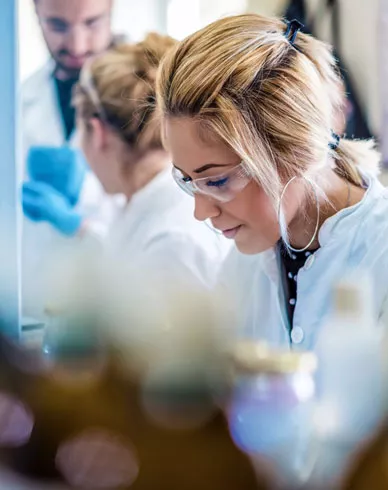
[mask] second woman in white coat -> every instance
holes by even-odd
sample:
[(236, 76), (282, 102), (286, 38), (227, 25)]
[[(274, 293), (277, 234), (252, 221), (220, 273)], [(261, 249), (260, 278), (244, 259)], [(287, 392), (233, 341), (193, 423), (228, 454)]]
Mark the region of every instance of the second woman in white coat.
[[(86, 64), (82, 71), (74, 96), (81, 147), (92, 170), (99, 180), (107, 194), (123, 196), (123, 203), (118, 208), (110, 230), (103, 244), (109, 258), (113, 257), (120, 268), (134, 267), (143, 281), (145, 277), (164, 277), (163, 289), (166, 283), (179, 288), (185, 283), (203, 288), (211, 287), (216, 277), (219, 267), (229, 248), (224, 238), (218, 235), (204, 223), (197, 222), (194, 218), (194, 202), (176, 187), (171, 174), (172, 166), (169, 154), (163, 149), (159, 118), (156, 113), (155, 94), (155, 80), (159, 63), (164, 54), (174, 45), (174, 39), (151, 33), (143, 42), (117, 46)], [(38, 182), (33, 188), (25, 189), (25, 195), (32, 212), (35, 206), (46, 206), (45, 212), (40, 211), (55, 228), (57, 221), (50, 211), (50, 201), (58, 209), (61, 196), (48, 186)], [(93, 235), (92, 228), (85, 219), (77, 233), (85, 239), (101, 240)]]
[(126, 257), (135, 266), (167, 273), (179, 281), (194, 280), (206, 286), (211, 285), (228, 247), (223, 238), (217, 235), (204, 224), (196, 221), (193, 216), (193, 201), (176, 187), (171, 175), (171, 161), (169, 155), (163, 148), (159, 120), (155, 112), (155, 80), (159, 62), (165, 53), (175, 42), (170, 38), (151, 33), (143, 42), (118, 46), (95, 59), (84, 68), (75, 95), (75, 101), (82, 148), (92, 169), (108, 194), (122, 194), (126, 199), (118, 213), (107, 240), (107, 245), (113, 255)]

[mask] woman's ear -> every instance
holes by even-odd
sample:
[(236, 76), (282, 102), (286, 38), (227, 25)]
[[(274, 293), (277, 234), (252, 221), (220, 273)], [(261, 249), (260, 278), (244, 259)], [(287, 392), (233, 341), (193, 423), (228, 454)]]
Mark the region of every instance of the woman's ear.
[(108, 130), (102, 121), (98, 117), (93, 117), (87, 121), (87, 128), (94, 145), (97, 150), (103, 150), (107, 146), (108, 140)]

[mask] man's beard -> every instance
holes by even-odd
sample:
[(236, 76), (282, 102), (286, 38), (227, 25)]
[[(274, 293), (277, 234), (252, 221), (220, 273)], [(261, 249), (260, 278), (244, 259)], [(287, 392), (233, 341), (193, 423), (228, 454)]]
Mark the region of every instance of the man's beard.
[[(82, 68), (72, 68), (65, 65), (61, 60), (63, 56), (71, 55), (65, 50), (61, 50), (56, 53), (51, 52), (51, 56), (55, 62), (55, 69), (54, 73), (60, 78), (64, 80), (78, 80), (79, 79)], [(98, 53), (90, 52), (86, 53), (85, 56), (88, 59), (99, 54), (101, 54), (110, 48), (115, 45), (115, 39), (116, 38), (112, 37), (111, 42), (107, 45), (105, 49)]]
[[(59, 78), (63, 80), (77, 80), (79, 79), (82, 68), (72, 68), (67, 66), (61, 61), (61, 57), (65, 54), (63, 51), (57, 54), (52, 54), (52, 58), (54, 59), (55, 63), (55, 75)], [(92, 57), (94, 53), (89, 53), (85, 56), (88, 58)]]

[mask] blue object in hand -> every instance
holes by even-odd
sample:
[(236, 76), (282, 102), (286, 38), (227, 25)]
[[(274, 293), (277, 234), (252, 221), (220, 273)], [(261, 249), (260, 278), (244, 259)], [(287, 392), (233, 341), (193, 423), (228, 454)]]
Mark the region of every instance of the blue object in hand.
[(29, 176), (31, 180), (45, 183), (50, 185), (66, 197), (73, 207), (78, 201), (87, 170), (87, 164), (82, 154), (79, 150), (68, 147), (53, 147), (37, 146), (30, 149), (27, 159), (27, 168)]
[(42, 182), (28, 182), (23, 184), (22, 193), (22, 200), (23, 210), (26, 217), (35, 222), (48, 222), (56, 229), (63, 234), (67, 236), (74, 236), (80, 228), (82, 221), (82, 217), (79, 213), (75, 212), (68, 200), (62, 194), (52, 187)]

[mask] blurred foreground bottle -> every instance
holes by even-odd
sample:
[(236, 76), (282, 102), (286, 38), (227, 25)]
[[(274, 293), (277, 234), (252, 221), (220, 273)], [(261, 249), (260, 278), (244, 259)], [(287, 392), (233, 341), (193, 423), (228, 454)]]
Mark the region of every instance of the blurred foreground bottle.
[(261, 469), (266, 466), (272, 474), (276, 475), (276, 487), (291, 488), (296, 487), (308, 480), (311, 469), (312, 460), (309, 453), (314, 405), (315, 388), (313, 374), (316, 368), (316, 358), (312, 353), (278, 352), (269, 350), (264, 344), (242, 343), (234, 353), (234, 362), (236, 370), (236, 382), (234, 396), (229, 411), (229, 423), (232, 436), (238, 447), (251, 456), (253, 462), (259, 465)]
[(350, 455), (363, 443), (373, 436), (383, 416), (383, 402), (382, 335), (373, 317), (373, 305), (372, 286), (368, 276), (360, 273), (341, 280), (334, 288), (334, 298), (333, 311), (329, 320), (321, 331), (317, 344), (319, 367), (317, 379), (318, 397), (318, 406), (316, 420), (316, 433), (321, 446), (320, 471), (320, 478), (335, 481), (344, 471)]

